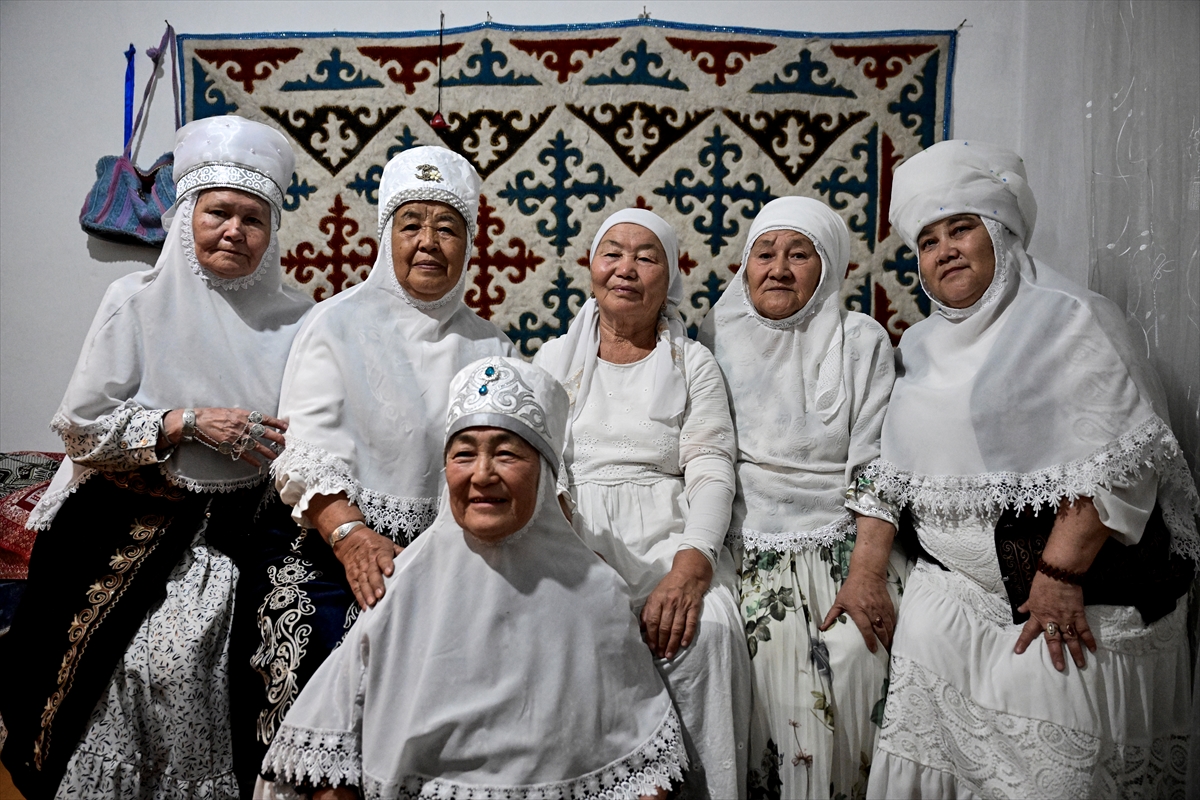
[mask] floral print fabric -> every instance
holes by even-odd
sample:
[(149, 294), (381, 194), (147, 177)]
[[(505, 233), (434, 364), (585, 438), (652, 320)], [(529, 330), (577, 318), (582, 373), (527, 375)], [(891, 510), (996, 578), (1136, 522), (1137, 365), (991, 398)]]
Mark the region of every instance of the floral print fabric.
[[(748, 794), (751, 800), (777, 800), (781, 798), (863, 798), (888, 686), (888, 654), (881, 645), (871, 654), (852, 619), (843, 613), (825, 633), (818, 629), (847, 576), (855, 537), (849, 536), (835, 544), (798, 551), (748, 550), (742, 556), (741, 602), (754, 679)], [(894, 550), (888, 570), (888, 591), (898, 606), (908, 568), (904, 558)]]

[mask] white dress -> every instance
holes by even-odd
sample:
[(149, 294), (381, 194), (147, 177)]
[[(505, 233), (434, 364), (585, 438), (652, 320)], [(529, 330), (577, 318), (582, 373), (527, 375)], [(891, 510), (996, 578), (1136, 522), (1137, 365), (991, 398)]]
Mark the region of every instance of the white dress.
[(598, 360), (587, 398), (574, 398), (584, 404), (572, 427), (574, 459), (568, 466), (576, 511), (573, 523), (585, 542), (619, 572), (629, 585), (635, 610), (640, 611), (649, 595), (670, 569), (680, 547), (695, 547), (715, 563), (713, 582), (705, 597), (699, 628), (693, 643), (671, 660), (655, 660), (680, 712), (693, 767), (686, 778), (690, 791), (715, 798), (744, 797), (750, 698), (750, 666), (737, 602), (736, 575), (730, 553), (722, 544), (733, 487), (734, 436), (722, 377), (713, 357), (702, 345), (687, 342), (680, 355), (688, 391), (688, 404), (681, 421), (664, 424), (649, 417), (655, 375), (653, 356), (624, 366)]
[(1182, 796), (1189, 721), (1190, 666), (1185, 645), (1187, 605), (1181, 601), (1173, 612), (1147, 627), (1133, 606), (1087, 605), (1088, 622), (1099, 647), (1081, 671), (1068, 657), (1066, 673), (1055, 670), (1043, 638), (1036, 639), (1022, 656), (1012, 652), (1023, 626), (1014, 624), (995, 552), (994, 518), (917, 518), (919, 542), (950, 571), (922, 561), (915, 567), (906, 586), (893, 647), (890, 684), (882, 732), (868, 787), (868, 797), (1163, 797)]

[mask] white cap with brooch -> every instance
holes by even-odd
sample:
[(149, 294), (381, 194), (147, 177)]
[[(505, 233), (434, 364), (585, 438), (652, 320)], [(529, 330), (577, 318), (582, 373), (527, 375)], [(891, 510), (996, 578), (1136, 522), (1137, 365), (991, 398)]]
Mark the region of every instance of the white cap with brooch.
[(383, 239), (388, 221), (400, 206), (408, 202), (431, 201), (444, 203), (455, 209), (462, 217), (468, 229), (468, 241), (473, 242), (476, 234), (476, 219), (482, 182), (474, 167), (462, 156), (446, 148), (435, 146), (420, 146), (401, 152), (389, 161), (384, 168), (379, 191), (379, 235)]

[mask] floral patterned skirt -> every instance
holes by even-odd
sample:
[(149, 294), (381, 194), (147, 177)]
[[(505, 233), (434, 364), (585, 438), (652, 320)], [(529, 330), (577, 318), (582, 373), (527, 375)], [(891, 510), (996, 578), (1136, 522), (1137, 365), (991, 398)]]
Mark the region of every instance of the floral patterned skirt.
[[(855, 539), (851, 536), (835, 545), (797, 551), (747, 550), (742, 557), (741, 604), (751, 656), (754, 687), (748, 792), (751, 800), (785, 798), (859, 798), (864, 796), (888, 686), (888, 655), (882, 646), (870, 653), (859, 630), (847, 614), (840, 616), (827, 632), (817, 630), (845, 580)], [(898, 607), (909, 565), (898, 551), (893, 551), (888, 572), (889, 592)]]

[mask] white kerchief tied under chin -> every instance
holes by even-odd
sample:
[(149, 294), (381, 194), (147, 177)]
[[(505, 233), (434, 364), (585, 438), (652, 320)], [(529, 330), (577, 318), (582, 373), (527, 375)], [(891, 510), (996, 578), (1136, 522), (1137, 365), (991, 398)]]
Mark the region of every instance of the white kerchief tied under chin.
[(474, 427), (497, 427), (516, 433), (542, 454), (556, 474), (565, 437), (569, 400), (561, 384), (545, 370), (516, 358), (492, 357), (474, 362), (461, 370), (451, 381), (446, 426), (446, 442), (463, 429)]

